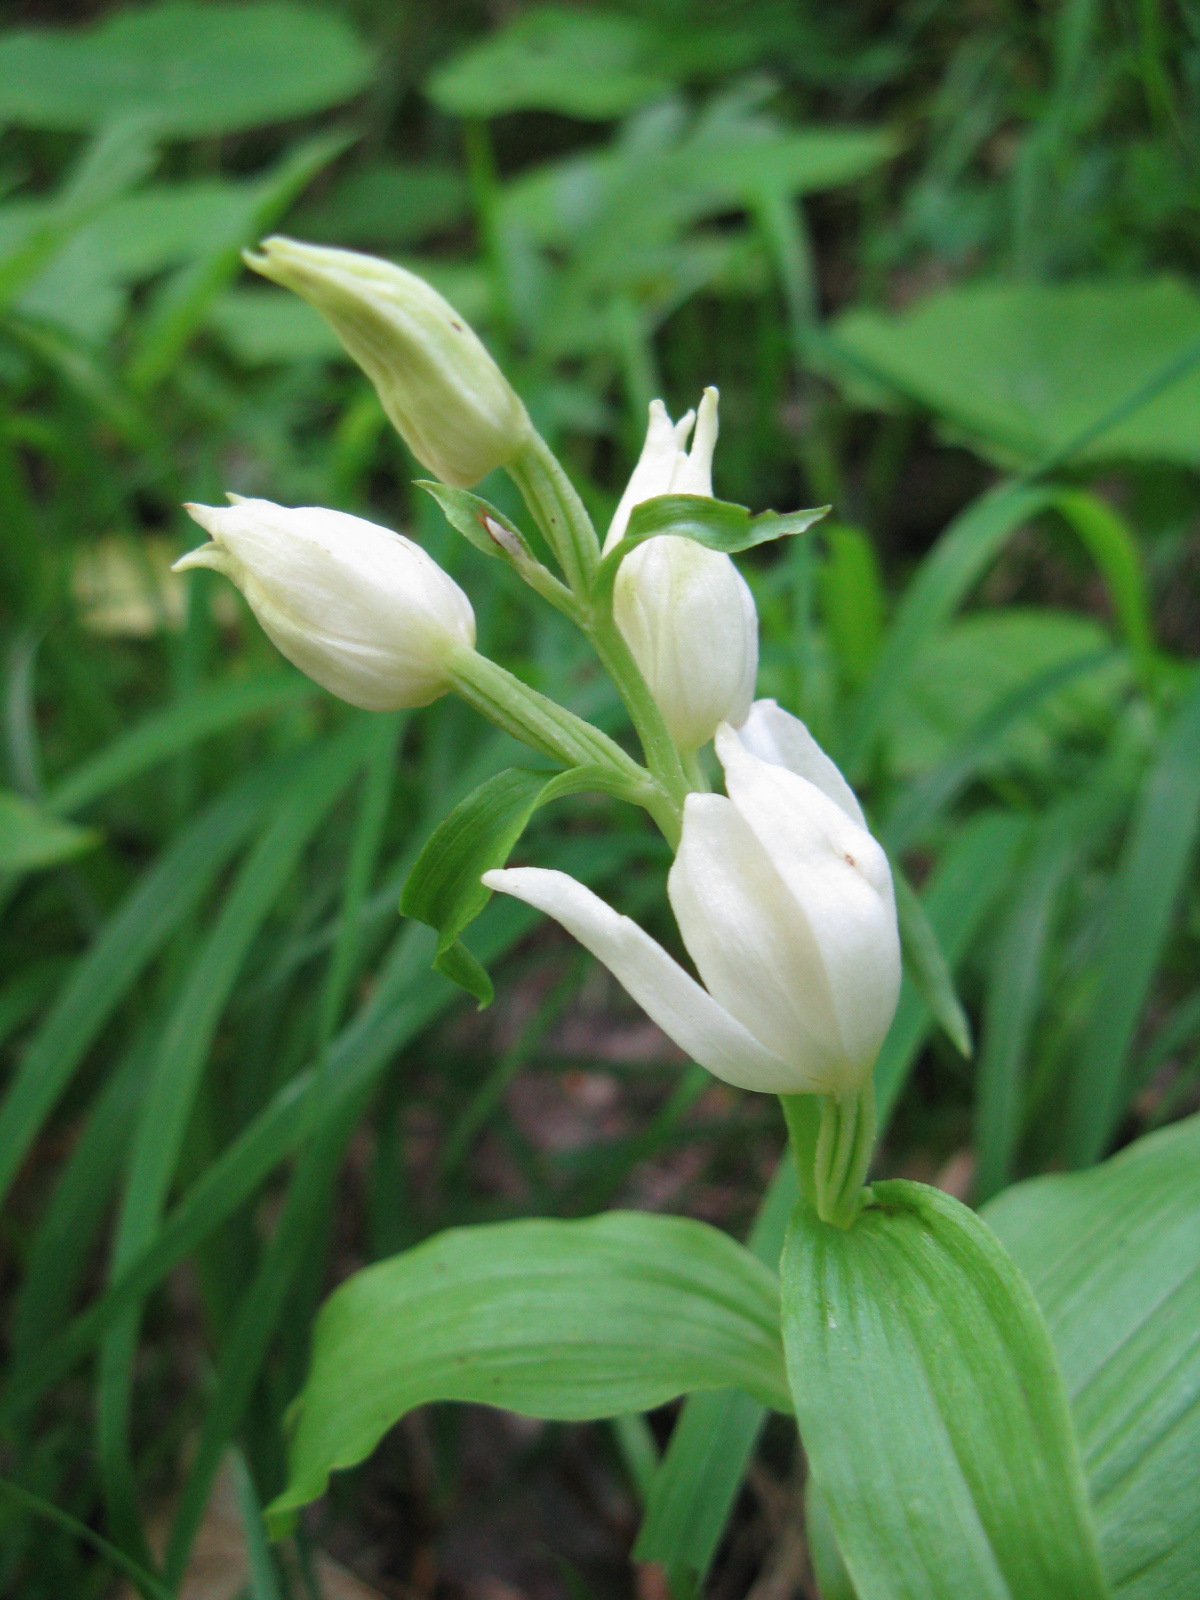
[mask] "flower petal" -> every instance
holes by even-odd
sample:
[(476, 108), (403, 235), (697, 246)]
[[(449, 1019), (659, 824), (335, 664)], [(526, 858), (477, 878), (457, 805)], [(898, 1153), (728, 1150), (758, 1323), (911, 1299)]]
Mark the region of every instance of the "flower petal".
[(900, 984), (900, 951), (892, 879), (886, 855), (876, 840), (815, 784), (781, 766), (759, 759), (727, 728), (718, 733), (717, 751), (724, 767), (728, 796), (760, 843), (778, 875), (798, 903), (818, 943), (847, 1057), (853, 1063), (873, 1062), (894, 1014)]
[(710, 385), (704, 391), (696, 417), (695, 432), (690, 453), (686, 456), (679, 454), (669, 485), (669, 492), (676, 494), (690, 494), (712, 498), (713, 493), (712, 480), (712, 461), (718, 434), (718, 390)]
[(668, 895), (685, 944), (708, 991), (765, 1046), (791, 1065), (791, 1090), (841, 1090), (847, 1069), (839, 1024), (819, 944), (799, 904), (789, 892), (758, 840), (729, 800), (721, 795), (691, 794), (686, 801), (681, 842), (668, 879)]
[(794, 1092), (795, 1070), (756, 1040), (654, 940), (632, 920), (616, 912), (591, 891), (565, 873), (545, 869), (519, 868), (489, 871), (481, 878), (487, 888), (512, 895), (551, 916), (609, 969), (636, 1002), (690, 1056), (716, 1076), (737, 1087), (764, 1092)]
[(734, 731), (746, 749), (761, 760), (783, 767), (805, 778), (838, 804), (845, 813), (861, 827), (866, 828), (867, 823), (856, 796), (836, 765), (814, 739), (804, 723), (781, 708), (774, 699), (761, 699), (754, 702), (744, 723)]
[(671, 420), (661, 399), (650, 402), (648, 430), (641, 454), (615, 512), (604, 542), (603, 551), (606, 555), (623, 537), (633, 508), (644, 501), (669, 492), (673, 473), (681, 454), (676, 434), (676, 426)]

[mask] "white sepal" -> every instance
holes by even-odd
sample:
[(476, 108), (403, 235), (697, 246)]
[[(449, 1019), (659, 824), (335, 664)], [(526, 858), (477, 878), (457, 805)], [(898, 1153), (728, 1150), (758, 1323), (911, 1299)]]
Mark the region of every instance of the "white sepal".
[(563, 872), (536, 868), (492, 870), (481, 877), (486, 887), (515, 897), (554, 918), (612, 972), (648, 1015), (691, 1057), (716, 1076), (737, 1087), (767, 1092), (786, 1092), (794, 1082), (794, 1069), (764, 1046), (706, 992), (656, 941), (628, 917), (619, 914), (583, 885)]
[(774, 699), (761, 699), (753, 702), (746, 719), (740, 726), (734, 723), (737, 736), (748, 751), (763, 761), (784, 767), (813, 783), (833, 800), (861, 827), (866, 828), (867, 824), (857, 797), (834, 762), (820, 747), (803, 722), (778, 706)]
[(225, 574), (240, 588), (266, 633), (291, 662), (332, 693), (365, 710), (387, 710), (426, 705), (448, 689), (447, 671), (454, 654), (475, 645), (475, 617), (467, 596), (421, 547), (405, 537), (349, 514), (313, 507), (289, 509), (264, 500), (235, 498), (229, 507), (186, 506), (189, 513), (213, 541), (181, 558), (175, 570), (207, 566)]

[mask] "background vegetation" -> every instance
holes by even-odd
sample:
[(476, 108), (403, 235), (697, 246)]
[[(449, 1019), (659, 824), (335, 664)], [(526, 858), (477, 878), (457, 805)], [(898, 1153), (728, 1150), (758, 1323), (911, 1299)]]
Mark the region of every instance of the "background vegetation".
[[(1200, 906), (1192, 856), (1200, 805), (1200, 301), (1189, 282), (1199, 260), (1200, 14), (1184, 0), (651, 3), (544, 7), (263, 1), (108, 9), (10, 3), (0, 43), (0, 625), (3, 629), (0, 982), (3, 1386), (0, 1590), (34, 1600), (110, 1593), (122, 1556), (176, 1584), (195, 1551), (237, 1534), (227, 1593), (349, 1593), (326, 1551), (386, 1596), (660, 1595), (662, 1576), (628, 1558), (668, 1414), (611, 1429), (541, 1427), (474, 1410), (421, 1412), (334, 1492), (275, 1570), (256, 1511), (282, 1484), (283, 1413), (302, 1376), (314, 1306), (346, 1271), (459, 1221), (630, 1205), (698, 1214), (744, 1236), (785, 1141), (774, 1100), (735, 1094), (687, 1066), (574, 946), (512, 902), (492, 905), (470, 936), (501, 997), (480, 1015), (428, 969), (429, 937), (395, 910), (409, 864), (448, 805), (514, 757), (513, 747), (449, 700), (408, 718), (354, 714), (285, 667), (227, 584), (166, 569), (196, 538), (178, 506), (235, 491), (356, 511), (416, 534), (472, 594), (484, 649), (617, 732), (620, 705), (564, 626), (445, 526), (367, 385), (306, 306), (247, 278), (238, 251), (270, 229), (390, 255), (425, 272), (486, 335), (602, 522), (616, 503), (655, 394), (682, 412), (711, 380), (722, 389), (716, 492), (758, 510), (833, 501), (820, 535), (743, 559), (763, 620), (761, 691), (803, 716), (861, 789), (876, 827), (921, 894), (963, 998), (906, 990), (876, 1075), (887, 1125), (880, 1170), (933, 1179), (979, 1202), (1028, 1172), (1085, 1163), (1200, 1104)], [(791, 1438), (770, 1425), (725, 1533), (719, 1517), (672, 1586), (765, 1600), (809, 1585)], [(567, 866), (669, 941), (662, 848), (640, 819), (576, 800), (547, 813), (520, 847), (526, 859)]]

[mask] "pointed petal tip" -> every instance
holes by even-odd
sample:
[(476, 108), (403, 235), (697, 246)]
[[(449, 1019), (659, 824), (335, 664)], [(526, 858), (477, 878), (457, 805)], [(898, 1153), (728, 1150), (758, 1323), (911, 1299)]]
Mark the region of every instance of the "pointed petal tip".
[(171, 572), (180, 573), (189, 570), (204, 568), (220, 571), (220, 548), (212, 541), (184, 555), (172, 564)]

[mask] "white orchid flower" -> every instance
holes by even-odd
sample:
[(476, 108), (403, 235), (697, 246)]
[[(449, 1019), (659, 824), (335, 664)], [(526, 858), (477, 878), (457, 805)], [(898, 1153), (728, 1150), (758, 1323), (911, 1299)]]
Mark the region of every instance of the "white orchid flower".
[(264, 500), (232, 497), (229, 507), (185, 506), (189, 514), (210, 536), (211, 541), (177, 561), (175, 571), (207, 566), (226, 575), (240, 588), (265, 631), (289, 661), (335, 695), (367, 711), (413, 708), (428, 704), (448, 689), (447, 669), (454, 654), (474, 647), (476, 618), (466, 594), (419, 545), (401, 535), (343, 512), (311, 507), (288, 509)]
[(482, 881), (551, 915), (607, 967), (656, 1023), (693, 1058), (716, 1076), (740, 1088), (778, 1093), (825, 1092), (841, 1098), (863, 1087), (894, 1015), (900, 985), (900, 951), (892, 879), (885, 853), (867, 829), (861, 809), (841, 774), (799, 721), (769, 700), (756, 702), (741, 732), (723, 724), (715, 737), (728, 795), (691, 793), (685, 804), (681, 844), (668, 878), (668, 895), (683, 941), (703, 981), (699, 984), (647, 933), (564, 872), (530, 868), (491, 871)]
[[(758, 620), (751, 592), (729, 557), (681, 537), (664, 535), (648, 540), (629, 553), (619, 569), (613, 593), (614, 616), (681, 752), (693, 751), (711, 739), (719, 722), (742, 723), (751, 705), (758, 664)], [(604, 548), (606, 554), (624, 537), (632, 510), (643, 501), (670, 493), (712, 497), (711, 465), (718, 429), (716, 388), (705, 389), (697, 417), (691, 411), (673, 425), (661, 399), (651, 403), (645, 447), (607, 532)], [(690, 453), (685, 448), (694, 421), (695, 434)]]

